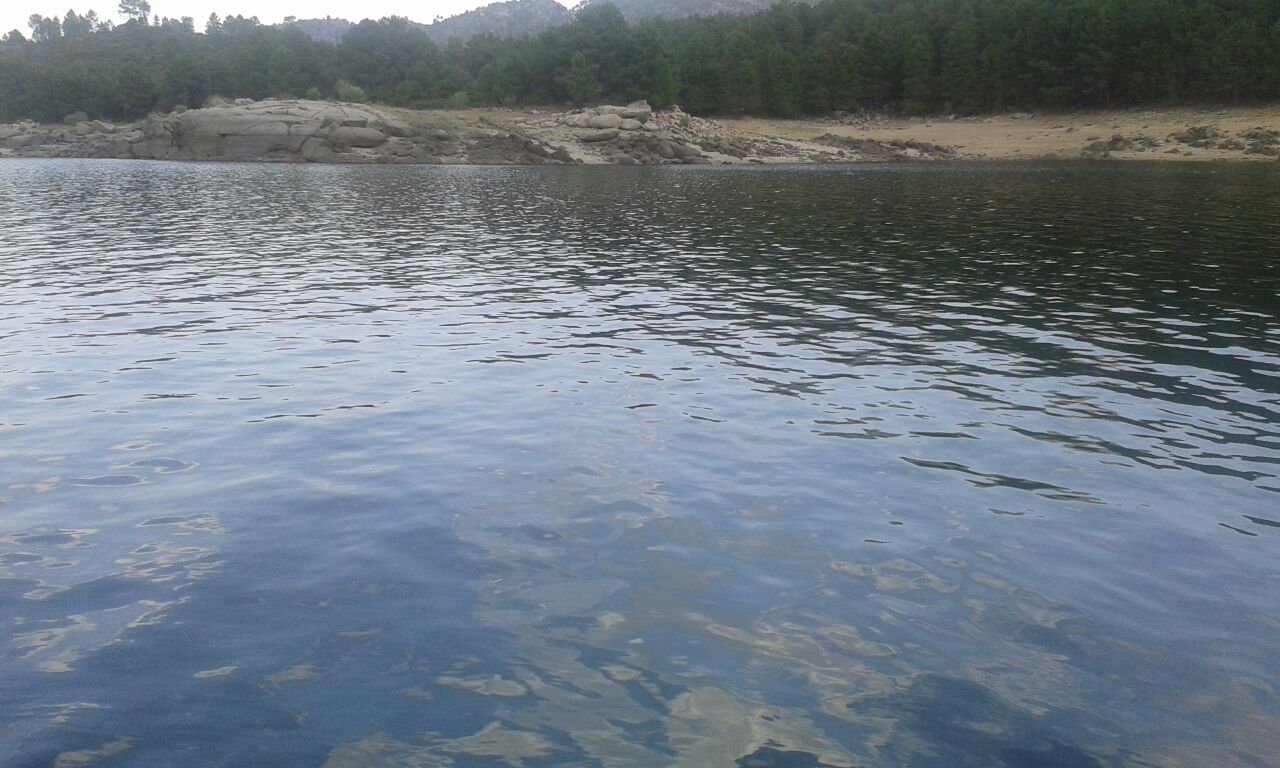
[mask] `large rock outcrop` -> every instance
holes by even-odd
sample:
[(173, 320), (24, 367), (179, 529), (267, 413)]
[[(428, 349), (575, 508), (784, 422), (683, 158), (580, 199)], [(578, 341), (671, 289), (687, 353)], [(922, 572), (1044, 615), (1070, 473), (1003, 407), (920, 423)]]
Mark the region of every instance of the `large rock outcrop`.
[(558, 117), (559, 122), (564, 125), (577, 128), (601, 129), (640, 130), (653, 116), (653, 111), (649, 104), (642, 100), (625, 106), (605, 105), (569, 112)]
[(258, 102), (240, 98), (233, 104), (153, 116), (139, 123), (118, 126), (98, 121), (82, 122), (70, 127), (24, 123), (0, 126), (0, 155), (138, 159), (350, 163), (429, 163), (535, 164), (572, 162), (554, 148), (525, 136), (498, 131), (476, 132), (467, 136), (455, 136), (441, 129), (421, 130), (376, 108), (362, 105), (304, 100), (270, 100)]
[[(149, 119), (143, 126), (144, 141), (129, 146), (131, 155), (159, 159), (230, 160), (321, 160), (342, 163), (344, 154), (349, 162), (377, 162), (379, 154), (354, 151), (383, 147), (394, 139), (406, 142), (415, 134), (411, 127), (372, 108), (315, 101), (287, 101), (273, 100), (190, 111)], [(391, 146), (386, 153), (392, 157), (401, 155)], [(409, 157), (413, 147), (404, 147)]]

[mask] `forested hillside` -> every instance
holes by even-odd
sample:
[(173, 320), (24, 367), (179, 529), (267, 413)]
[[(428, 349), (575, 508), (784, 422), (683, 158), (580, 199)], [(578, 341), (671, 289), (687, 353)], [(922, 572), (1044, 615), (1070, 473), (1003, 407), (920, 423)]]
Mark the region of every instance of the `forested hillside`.
[(88, 16), (43, 19), (30, 41), (15, 31), (0, 42), (0, 119), (60, 120), (73, 111), (109, 118), (137, 117), (150, 111), (201, 105), (208, 97), (335, 96), (414, 107), (578, 103), (646, 98), (657, 107), (677, 103), (694, 113), (796, 115), (841, 109), (928, 113), (1273, 100), (1280, 96), (1280, 3), (1270, 0), (826, 0), (815, 5), (778, 5), (756, 15), (627, 22), (613, 5), (593, 5), (578, 12), (573, 21), (520, 41), (481, 36), (462, 44), (437, 45), (410, 21), (392, 18), (355, 24), (337, 45), (311, 39), (297, 28), (265, 26), (245, 17), (211, 18), (201, 31), (188, 19), (147, 22), (144, 16), (112, 29), (84, 23)]

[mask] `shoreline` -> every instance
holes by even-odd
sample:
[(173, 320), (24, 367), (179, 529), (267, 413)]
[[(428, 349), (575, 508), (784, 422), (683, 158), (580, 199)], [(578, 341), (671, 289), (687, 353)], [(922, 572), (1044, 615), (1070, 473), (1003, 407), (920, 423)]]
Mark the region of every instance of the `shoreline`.
[(258, 102), (243, 99), (202, 109), (181, 111), (124, 124), (85, 120), (71, 125), (24, 123), (0, 125), (0, 158), (95, 158), (348, 164), (523, 165), (739, 165), (1058, 160), (1280, 162), (1280, 105), (1209, 109), (1178, 108), (1046, 114), (1017, 113), (998, 116), (864, 119), (847, 115), (805, 119), (740, 118), (702, 119), (678, 110), (653, 111), (645, 102), (564, 112), (536, 109), (414, 110), (335, 102), (275, 99)]
[(1150, 162), (1185, 161), (1273, 162), (1280, 159), (1280, 104), (1259, 107), (1138, 109), (1058, 113), (1019, 113), (961, 118), (943, 116), (862, 121), (853, 119), (779, 120), (764, 118), (738, 118), (723, 121), (737, 130), (803, 140), (824, 132), (856, 139), (884, 141), (898, 140), (935, 142), (953, 147), (964, 159), (1001, 161), (1103, 159)]

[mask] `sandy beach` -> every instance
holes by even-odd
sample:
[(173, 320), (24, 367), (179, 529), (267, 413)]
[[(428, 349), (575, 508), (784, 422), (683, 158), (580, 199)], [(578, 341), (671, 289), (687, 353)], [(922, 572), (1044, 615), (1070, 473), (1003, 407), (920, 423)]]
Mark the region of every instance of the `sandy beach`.
[(1261, 107), (1152, 109), (1054, 114), (1018, 114), (955, 119), (943, 118), (882, 119), (873, 121), (736, 119), (721, 120), (723, 124), (743, 134), (775, 137), (807, 143), (827, 134), (880, 142), (911, 141), (935, 144), (954, 149), (958, 155), (971, 159), (1005, 160), (1101, 157), (1123, 160), (1158, 161), (1268, 160), (1280, 156), (1280, 104)]

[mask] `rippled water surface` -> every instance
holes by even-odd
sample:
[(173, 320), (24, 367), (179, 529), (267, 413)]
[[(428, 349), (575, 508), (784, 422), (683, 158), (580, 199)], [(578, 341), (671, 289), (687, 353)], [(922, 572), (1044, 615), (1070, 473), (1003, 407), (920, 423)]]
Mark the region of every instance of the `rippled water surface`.
[(854, 169), (354, 168), (8, 160), (0, 173), (0, 766), (774, 766), (1051, 767), (1280, 765), (1280, 180), (1271, 168), (1060, 166), (863, 167)]

